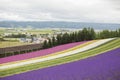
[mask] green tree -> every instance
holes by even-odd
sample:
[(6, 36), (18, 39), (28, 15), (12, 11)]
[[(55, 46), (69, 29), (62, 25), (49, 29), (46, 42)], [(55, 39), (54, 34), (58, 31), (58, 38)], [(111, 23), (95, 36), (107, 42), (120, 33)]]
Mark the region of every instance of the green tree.
[(82, 31), (80, 29), (78, 32), (77, 38), (78, 36), (78, 41), (82, 41)]
[(48, 44), (46, 39), (43, 44), (43, 46), (44, 50), (46, 48), (48, 48)]
[(82, 37), (82, 41), (88, 40), (88, 35), (89, 37), (87, 28), (83, 28), (82, 32), (82, 36), (80, 37)]
[(89, 35), (88, 34), (89, 40), (91, 40), (95, 39), (96, 34), (95, 33), (94, 29), (92, 28), (91, 27), (88, 31)]
[(120, 29), (118, 29), (118, 37), (120, 37)]
[(62, 34), (58, 34), (56, 38), (56, 45), (60, 45), (62, 42)]
[(52, 45), (54, 46), (58, 45), (57, 44), (55, 37), (53, 35), (52, 40)]
[(52, 41), (49, 37), (48, 42), (48, 48), (53, 47)]

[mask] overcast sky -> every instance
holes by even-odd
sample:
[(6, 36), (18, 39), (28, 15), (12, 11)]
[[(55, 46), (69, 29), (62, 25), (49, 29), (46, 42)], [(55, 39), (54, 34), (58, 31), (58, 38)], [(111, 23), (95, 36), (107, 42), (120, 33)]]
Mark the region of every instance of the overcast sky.
[(112, 23), (120, 23), (120, 0), (0, 0), (0, 21), (8, 20), (23, 21), (70, 21), (85, 22), (89, 22)]

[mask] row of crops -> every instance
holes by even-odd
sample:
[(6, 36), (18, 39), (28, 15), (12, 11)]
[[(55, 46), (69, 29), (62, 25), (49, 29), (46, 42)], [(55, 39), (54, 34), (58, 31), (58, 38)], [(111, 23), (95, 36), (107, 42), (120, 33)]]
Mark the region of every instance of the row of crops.
[[(113, 78), (113, 76), (120, 75), (119, 73), (110, 77), (114, 72), (116, 69), (120, 68), (119, 64), (119, 63), (116, 62), (119, 60), (117, 55), (119, 55), (120, 49), (120, 39), (118, 38), (110, 38), (108, 39), (96, 40), (73, 43), (63, 45), (54, 47), (49, 49), (42, 50), (30, 53), (31, 54), (24, 54), (12, 56), (0, 59), (0, 72), (1, 80), (62, 80), (60, 79), (67, 80), (106, 80), (109, 78)], [(111, 59), (112, 57), (113, 55), (113, 60)], [(116, 65), (116, 67), (112, 66), (115, 65)], [(117, 80), (118, 79), (113, 79), (115, 80)], [(104, 71), (105, 69), (106, 73)], [(109, 72), (110, 70), (111, 72), (111, 73)], [(115, 77), (118, 78), (120, 77)], [(94, 67), (93, 65), (94, 63)]]
[(47, 55), (50, 54), (61, 51), (66, 50), (70, 48), (72, 48), (81, 44), (85, 43), (87, 41), (82, 41), (84, 42), (79, 42), (67, 44), (58, 46), (51, 48), (38, 51), (32, 52), (31, 52), (28, 54), (24, 54), (12, 56), (4, 58), (1, 58), (0, 61), (1, 64), (4, 63), (15, 61), (23, 60), (36, 57), (41, 56)]
[[(28, 45), (24, 45), (11, 47), (0, 48), (0, 58), (11, 56), (17, 55), (20, 54), (28, 53), (33, 51), (40, 50), (42, 48), (42, 44), (30, 44)], [(8, 45), (9, 45), (9, 44), (8, 43)]]

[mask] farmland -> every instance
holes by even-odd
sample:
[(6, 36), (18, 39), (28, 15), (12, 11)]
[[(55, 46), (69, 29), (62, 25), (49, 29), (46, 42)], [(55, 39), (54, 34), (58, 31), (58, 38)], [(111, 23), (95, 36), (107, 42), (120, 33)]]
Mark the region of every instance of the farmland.
[(24, 72), (33, 70), (43, 68), (50, 66), (53, 66), (63, 64), (70, 62), (71, 62), (87, 58), (91, 56), (93, 56), (106, 52), (120, 47), (120, 39), (116, 39), (112, 41), (110, 41), (110, 42), (105, 44), (93, 49), (83, 52), (79, 54), (75, 54), (73, 55), (60, 58), (52, 60), (42, 62), (29, 65), (28, 65), (21, 67), (10, 69), (6, 70), (8, 69), (2, 71), (1, 74), (1, 76), (6, 76), (14, 74), (23, 73)]
[(26, 43), (15, 41), (0, 41), (0, 48), (11, 47), (16, 46), (27, 45), (31, 43)]
[(26, 29), (20, 28), (9, 28), (11, 29), (7, 28), (0, 28), (0, 38), (4, 39), (2, 40), (0, 40), (0, 48), (11, 47), (16, 46), (27, 45), (32, 43), (35, 44), (33, 42), (21, 41), (21, 38), (24, 38), (23, 36), (21, 37), (16, 38), (16, 36), (10, 36), (12, 35), (16, 35), (23, 34), (25, 37), (26, 35), (25, 39), (31, 39), (30, 35), (35, 35), (36, 37), (34, 38), (38, 38), (37, 39), (42, 37), (46, 37), (46, 35), (50, 34), (51, 35), (55, 33), (55, 32), (59, 32), (59, 30), (45, 29), (34, 29), (24, 28)]
[(120, 0), (0, 0), (0, 80), (120, 80), (120, 4)]
[[(47, 55), (49, 56), (44, 58), (38, 59), (40, 58), (29, 60), (27, 60), (23, 62), (20, 62), (12, 64), (11, 63), (7, 65), (4, 66), (4, 63), (3, 66), (1, 65), (0, 69), (2, 69), (2, 70), (7, 68), (11, 68), (18, 67), (26, 65), (35, 63), (40, 62), (44, 62), (45, 61), (54, 59), (63, 57), (68, 56), (82, 52), (83, 52), (90, 49), (94, 48), (107, 42), (112, 40), (114, 39), (106, 39), (102, 40), (98, 40), (98, 41), (93, 43), (81, 48), (82, 49), (77, 49), (70, 51), (59, 54), (55, 54), (52, 56)], [(10, 64), (11, 64), (11, 65), (10, 66)]]
[(0, 34), (3, 34), (5, 31), (5, 29), (1, 28), (0, 29)]
[[(61, 53), (58, 51), (62, 51), (62, 53), (64, 49), (64, 52), (67, 51), (68, 49), (74, 47), (75, 46), (80, 47), (76, 45), (79, 45), (85, 43), (85, 40), (84, 42), (70, 43), (71, 44), (62, 45), (51, 48), (38, 51), (32, 52), (28, 54), (24, 54), (12, 56), (4, 58), (2, 58), (0, 59), (0, 63), (5, 63), (9, 62), (22, 60), (36, 57), (45, 55), (50, 54), (57, 52)], [(66, 49), (67, 49), (67, 50), (66, 50)]]
[[(24, 28), (26, 29), (22, 28), (14, 28), (16, 29), (12, 28), (14, 29), (10, 28), (12, 29), (10, 30), (6, 28), (0, 28), (0, 34), (9, 33), (15, 34), (16, 33), (20, 33), (18, 32), (22, 33), (26, 33), (37, 34), (46, 34), (53, 33), (55, 30), (54, 31), (51, 29), (34, 29)], [(58, 31), (60, 30), (56, 30), (56, 33)]]
[(28, 45), (24, 45), (11, 47), (0, 48), (0, 56), (1, 58), (11, 56), (17, 55), (30, 52), (33, 51), (37, 51), (35, 50), (41, 49), (42, 45), (40, 44), (30, 44)]
[[(37, 37), (39, 33), (37, 33), (41, 31), (37, 30), (38, 31), (30, 30), (28, 31), (30, 34), (14, 34), (2, 37), (0, 38), (1, 42), (7, 42), (8, 40), (7, 46), (4, 48), (1, 48), (0, 64), (0, 75), (1, 79), (5, 80), (18, 79), (29, 80), (38, 78), (38, 79), (48, 80), (52, 79), (54, 80), (65, 79), (74, 80), (72, 79), (81, 80), (94, 80), (96, 79), (101, 80), (105, 80), (110, 78), (108, 76), (112, 74), (114, 75), (110, 77), (112, 79), (114, 76), (116, 80), (120, 77), (116, 77), (116, 72), (118, 76), (120, 74), (119, 73), (115, 71), (113, 74), (113, 70), (118, 70), (119, 66), (115, 67), (113, 65), (117, 65), (119, 65), (117, 63), (119, 59), (118, 58), (115, 54), (118, 54), (120, 49), (120, 40), (119, 36), (120, 32), (120, 29), (119, 29), (115, 31), (104, 30), (100, 32), (95, 32), (93, 28), (85, 28), (82, 30), (76, 31), (76, 32), (53, 34), (54, 35), (48, 34), (43, 31), (43, 35), (41, 36), (42, 33), (40, 34), (38, 39)], [(113, 62), (108, 62), (107, 64), (107, 61), (111, 61), (108, 55), (112, 53), (114, 53), (113, 57), (116, 56), (114, 60), (114, 64)], [(46, 40), (41, 44), (33, 44), (31, 43), (39, 39)], [(44, 75), (44, 69), (50, 69), (50, 71), (47, 75), (47, 79), (45, 79)], [(56, 71), (60, 66), (64, 66), (61, 68), (66, 72), (62, 72)], [(53, 72), (57, 72), (55, 77), (49, 74), (51, 74), (55, 75), (55, 74), (51, 72), (51, 68), (53, 68)], [(33, 78), (28, 77), (27, 75), (31, 75), (36, 73), (36, 77), (31, 77)], [(106, 67), (101, 67), (102, 63), (102, 60), (106, 60), (102, 65)], [(27, 76), (23, 78), (19, 78), (19, 74), (21, 76)], [(93, 66), (97, 67), (98, 70), (94, 70)], [(26, 42), (19, 42), (19, 38), (21, 41), (25, 40), (25, 41)], [(111, 67), (109, 69), (107, 65), (112, 65)], [(66, 67), (68, 65), (70, 66), (67, 70)], [(52, 33), (48, 30), (47, 31), (48, 33)], [(37, 73), (41, 75), (43, 76), (38, 76)], [(104, 69), (106, 69), (106, 73), (105, 74)], [(31, 41), (26, 41), (26, 40), (33, 40)], [(2, 47), (4, 47), (4, 45), (1, 44)], [(100, 57), (100, 56), (104, 55), (104, 57)], [(109, 74), (109, 70), (110, 71), (112, 72)], [(33, 38), (37, 38), (37, 39), (36, 40)], [(10, 45), (9, 41), (10, 42), (12, 43)], [(32, 34), (36, 34), (34, 35), (30, 35)], [(42, 38), (44, 35), (44, 39)], [(87, 65), (86, 63), (88, 63), (88, 67)], [(65, 76), (63, 75), (67, 75), (67, 77)], [(101, 65), (100, 66), (100, 67), (97, 66)], [(88, 69), (91, 68), (91, 70)], [(14, 43), (17, 42), (19, 43)], [(102, 58), (104, 59), (99, 59)], [(93, 65), (91, 64), (94, 63)], [(46, 70), (45, 73), (46, 75)], [(79, 77), (77, 76), (80, 75)]]
[[(4, 48), (6, 50), (5, 48), (7, 48), (7, 49), (13, 47), (23, 46), (26, 45), (24, 46), (34, 44), (40, 44), (41, 46), (40, 42), (41, 44), (43, 40), (44, 42), (44, 38), (41, 38), (41, 34), (42, 34), (44, 35), (50, 33), (48, 34), (52, 34), (54, 31), (55, 33), (55, 31), (47, 29), (38, 29), (40, 30), (32, 29), (34, 30), (27, 28), (26, 29), (20, 28), (0, 28), (0, 50), (1, 48), (2, 49)], [(12, 49), (12, 50), (9, 49), (9, 52), (7, 51), (2, 50), (2, 53), (1, 50), (0, 51), (1, 54), (6, 54), (4, 55), (0, 55), (0, 57), (11, 56), (15, 53), (20, 53), (20, 50), (21, 50), (21, 52), (27, 52), (28, 50), (28, 52), (33, 50), (34, 48), (30, 50), (29, 49), (25, 51), (24, 50), (24, 49), (22, 50), (23, 49), (18, 50), (16, 50), (16, 51)], [(35, 35), (36, 37), (31, 37), (31, 35)], [(10, 53), (12, 54), (7, 54)], [(43, 35), (42, 37), (44, 37)], [(34, 38), (34, 40), (32, 39)], [(41, 43), (40, 41), (41, 39)], [(39, 41), (36, 41), (37, 40)]]
[(2, 78), (2, 80), (39, 80), (37, 79), (42, 80), (52, 80), (50, 79), (55, 80), (119, 80), (120, 78), (120, 66), (119, 61), (120, 59), (118, 55), (120, 55), (120, 48), (113, 50), (105, 53), (98, 56), (91, 57), (86, 59), (70, 63), (65, 64), (58, 66), (51, 67), (43, 69), (37, 70), (32, 71), (20, 74), (15, 75), (8, 77)]
[[(25, 31), (28, 33), (35, 34), (53, 34), (55, 32), (53, 30), (49, 29), (42, 29), (40, 30), (29, 30)], [(58, 31), (59, 31), (59, 30), (58, 29)]]

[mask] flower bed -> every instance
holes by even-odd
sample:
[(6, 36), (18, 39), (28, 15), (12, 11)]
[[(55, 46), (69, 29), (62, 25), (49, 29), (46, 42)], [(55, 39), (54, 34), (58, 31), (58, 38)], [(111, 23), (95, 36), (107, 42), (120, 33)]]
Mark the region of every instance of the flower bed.
[(8, 57), (2, 58), (0, 58), (0, 64), (9, 62), (22, 60), (36, 57), (41, 56), (47, 55), (50, 54), (61, 51), (74, 47), (81, 44), (85, 43), (87, 41), (85, 41), (81, 42), (71, 43), (67, 44), (58, 46), (51, 48), (38, 51), (32, 52), (26, 54), (22, 54)]
[(119, 63), (120, 59), (118, 55), (120, 55), (120, 48), (110, 51), (106, 52), (103, 54), (96, 56), (92, 57), (82, 60), (70, 63), (65, 64), (58, 66), (51, 67), (43, 69), (32, 71), (24, 73), (11, 76), (3, 78), (0, 79), (3, 80), (109, 80), (107, 79), (115, 80), (119, 80), (120, 78), (120, 65)]
[(66, 52), (62, 54), (52, 55), (54, 56), (49, 56), (44, 58), (40, 58), (28, 60), (20, 62), (14, 63), (15, 64), (10, 64), (2, 65), (0, 68), (0, 70), (10, 68), (18, 67), (30, 64), (41, 62), (54, 59), (62, 57), (68, 56), (82, 52), (96, 47), (101, 45), (111, 40), (114, 40), (110, 38), (111, 39), (107, 39), (99, 40), (98, 41), (83, 47), (79, 49), (74, 50)]

